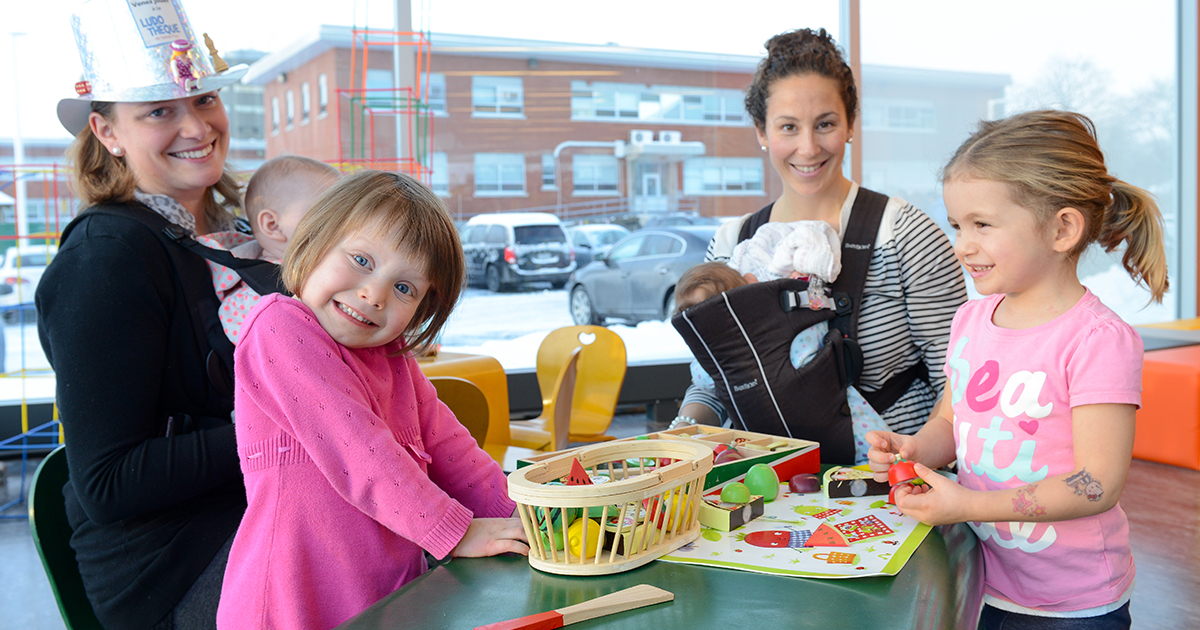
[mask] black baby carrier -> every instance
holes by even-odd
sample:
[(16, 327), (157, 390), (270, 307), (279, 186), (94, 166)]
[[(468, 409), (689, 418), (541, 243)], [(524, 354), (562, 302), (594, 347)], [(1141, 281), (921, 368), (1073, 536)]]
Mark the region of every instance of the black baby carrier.
[[(810, 308), (808, 280), (782, 279), (741, 286), (711, 298), (674, 316), (671, 320), (703, 368), (713, 378), (718, 398), (722, 401), (734, 425), (748, 431), (819, 441), (822, 463), (853, 464), (855, 453), (847, 389), (859, 379), (864, 359), (856, 338), (864, 283), (888, 197), (861, 187), (854, 202), (841, 250), (841, 273), (826, 290), (831, 307)], [(898, 400), (924, 369), (921, 363), (889, 380), (879, 392), (861, 392), (875, 410), (882, 412)], [(806, 363), (795, 369), (789, 357), (792, 340), (806, 329), (822, 321), (830, 324), (821, 349)], [(738, 242), (748, 239), (770, 218), (771, 205), (749, 217), (743, 224)]]
[[(262, 296), (277, 292), (290, 295), (283, 284), (278, 265), (265, 260), (237, 258), (227, 251), (205, 247), (178, 227), (144, 205), (135, 201), (128, 204), (99, 204), (92, 206), (79, 216), (98, 214), (122, 217), (143, 224), (156, 235), (170, 258), (177, 278), (184, 290), (199, 347), (208, 348), (206, 368), (210, 383), (216, 392), (232, 401), (234, 393), (233, 384), (233, 344), (225, 335), (219, 318), (220, 303), (214, 291), (210, 273), (200, 272), (196, 266), (198, 262), (187, 253), (188, 251), (238, 272), (244, 282)], [(79, 218), (63, 230), (60, 239), (63, 243)]]

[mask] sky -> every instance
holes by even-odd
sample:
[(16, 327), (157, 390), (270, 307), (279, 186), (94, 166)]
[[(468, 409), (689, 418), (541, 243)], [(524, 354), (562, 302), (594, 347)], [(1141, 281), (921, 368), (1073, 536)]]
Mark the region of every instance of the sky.
[[(1112, 74), (1114, 83), (1129, 91), (1174, 74), (1174, 0), (1011, 0), (1002, 3), (967, 0), (861, 0), (863, 63), (870, 64), (1011, 74), (1015, 82), (1032, 79), (1049, 60), (1085, 56)], [(751, 55), (761, 54), (763, 42), (775, 33), (798, 27), (827, 27), (838, 37), (838, 0), (756, 0), (752, 10), (729, 10), (742, 4), (708, 0), (693, 0), (684, 5), (676, 0), (610, 0), (583, 21), (560, 0), (412, 0), (414, 30), (572, 42)], [(0, 28), (0, 103), (0, 138), (12, 137), (18, 115), (11, 94), (18, 93), (20, 127), (25, 138), (66, 138), (53, 113), (58, 99), (71, 96), (81, 68), (68, 23), (75, 1), (22, 2), (6, 1)], [(394, 0), (184, 0), (185, 10), (198, 31), (208, 32), (221, 52), (250, 47), (272, 53), (323, 23), (392, 29)]]

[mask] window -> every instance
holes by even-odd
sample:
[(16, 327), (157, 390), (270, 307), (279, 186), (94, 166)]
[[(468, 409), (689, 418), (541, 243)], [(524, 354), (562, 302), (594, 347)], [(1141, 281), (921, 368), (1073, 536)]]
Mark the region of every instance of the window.
[(431, 173), (430, 184), (432, 191), (440, 196), (449, 196), (449, 179), (448, 158), (446, 152), (436, 152), (431, 155), (430, 165), (431, 167)]
[(611, 249), (607, 257), (610, 261), (619, 261), (624, 260), (638, 256), (640, 250), (645, 240), (645, 235), (634, 235)]
[[(1016, 0), (1006, 4), (1012, 15), (1035, 10), (1039, 19), (1020, 23), (1027, 40), (1048, 43), (1035, 55), (1025, 55), (1010, 46), (1012, 24), (993, 15), (951, 36), (962, 17), (938, 10), (947, 5), (927, 0), (898, 4), (861, 2), (863, 158), (862, 185), (900, 197), (922, 209), (951, 235), (937, 174), (981, 119), (1002, 117), (1035, 109), (1054, 108), (1080, 112), (1093, 120), (1109, 172), (1130, 183), (1153, 192), (1164, 215), (1168, 268), (1172, 288), (1161, 305), (1149, 303), (1147, 292), (1124, 273), (1120, 261), (1123, 249), (1108, 255), (1095, 246), (1082, 257), (1078, 269), (1079, 280), (1131, 325), (1195, 317), (1196, 226), (1194, 209), (1182, 214), (1180, 208), (1195, 208), (1195, 175), (1195, 162), (1180, 164), (1180, 158), (1195, 160), (1195, 148), (1183, 149), (1180, 143), (1195, 139), (1196, 7), (1194, 2), (1131, 3), (1105, 0), (1089, 3), (1089, 9), (1109, 24), (1137, 25), (1139, 47), (1114, 46), (1062, 3)], [(903, 32), (913, 41), (940, 41), (942, 46), (896, 46), (884, 41), (887, 33)], [(969, 296), (976, 296), (970, 279), (966, 280)], [(919, 141), (902, 137), (922, 133)]]
[(448, 115), (446, 96), (446, 83), (444, 74), (436, 73), (429, 74), (428, 95), (428, 105), (430, 110), (434, 115), (443, 116)]
[(301, 120), (302, 124), (307, 124), (309, 121), (311, 108), (310, 83), (304, 82), (301, 87)]
[(542, 154), (542, 190), (557, 190), (555, 159), (553, 154)]
[(934, 103), (930, 101), (891, 99), (864, 99), (862, 110), (863, 129), (874, 131), (905, 131), (936, 132)]
[(692, 158), (684, 162), (684, 194), (701, 196), (710, 195), (763, 195), (764, 162), (760, 159), (754, 158)]
[(639, 254), (641, 256), (662, 256), (674, 254), (682, 252), (684, 248), (684, 243), (675, 237), (664, 234), (649, 234)]
[(617, 120), (705, 124), (710, 125), (745, 125), (750, 122), (743, 105), (744, 94), (739, 90), (717, 89), (689, 86), (649, 86), (634, 84), (574, 81), (572, 85), (572, 120)]
[(573, 186), (573, 195), (607, 195), (618, 194), (618, 181), (619, 163), (616, 157), (612, 155), (600, 155), (578, 154), (573, 156), (572, 176)]
[(484, 225), (478, 225), (474, 227), (469, 240), (470, 243), (480, 243), (485, 242), (488, 230), (488, 227)]
[(319, 116), (323, 117), (327, 114), (328, 96), (327, 75), (323, 73), (318, 76), (318, 112)]
[(272, 102), (272, 133), (278, 133), (280, 124), (280, 114), (279, 101), (278, 97), (272, 97), (271, 104)]
[(505, 244), (507, 241), (504, 226), (500, 225), (492, 225), (488, 231), (486, 241), (492, 244)]
[(523, 80), (518, 77), (474, 76), (472, 80), (472, 111), (475, 116), (523, 116)]
[(364, 106), (368, 107), (391, 108), (395, 107), (397, 95), (393, 90), (394, 84), (394, 75), (391, 69), (368, 69), (366, 76), (366, 93), (362, 96)]
[(289, 130), (293, 127), (295, 113), (295, 106), (294, 93), (291, 89), (286, 92), (286, 125)]
[(475, 157), (475, 194), (479, 196), (523, 196), (525, 192), (525, 171), (524, 156), (520, 154), (496, 153), (477, 153)]

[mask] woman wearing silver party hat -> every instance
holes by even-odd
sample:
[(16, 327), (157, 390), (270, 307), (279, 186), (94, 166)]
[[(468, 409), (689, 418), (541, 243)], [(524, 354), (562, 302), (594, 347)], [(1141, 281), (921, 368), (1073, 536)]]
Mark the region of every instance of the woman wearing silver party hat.
[(64, 230), (58, 254), (47, 269), (36, 296), (41, 343), (57, 375), (57, 402), (63, 422), (70, 481), (63, 490), (80, 572), (97, 617), (106, 629), (213, 628), (229, 543), (246, 507), (232, 421), (231, 346), (221, 333), (210, 273), (204, 259), (181, 246), (189, 236), (233, 228), (231, 209), (241, 204), (236, 185), (225, 168), (230, 126), (217, 90), (240, 79), (247, 67), (229, 68), (205, 48), (177, 0), (88, 0), (72, 15), (72, 26), (83, 67), (83, 80), (75, 85), (77, 96), (58, 103), (58, 119), (76, 138), (68, 152), (74, 168), (76, 191), (87, 209)]

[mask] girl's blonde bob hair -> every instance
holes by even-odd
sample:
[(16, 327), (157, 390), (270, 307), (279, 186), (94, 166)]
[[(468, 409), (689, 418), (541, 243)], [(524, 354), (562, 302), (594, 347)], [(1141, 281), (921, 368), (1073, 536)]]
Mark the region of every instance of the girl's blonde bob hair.
[(406, 349), (421, 353), (433, 344), (460, 297), (465, 280), (465, 258), (457, 230), (448, 211), (440, 199), (420, 182), (405, 174), (367, 170), (363, 170), (338, 181), (319, 198), (298, 225), (282, 262), (283, 281), (289, 290), (299, 297), (312, 272), (334, 246), (359, 231), (370, 230), (391, 239), (393, 247), (408, 250), (415, 259), (423, 261), (430, 286), (404, 334)]

